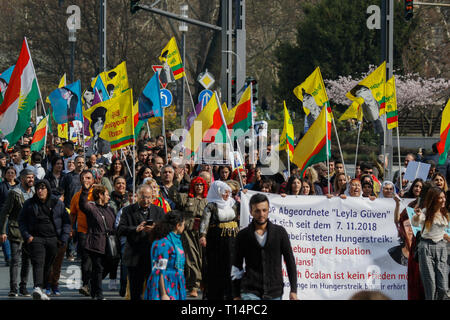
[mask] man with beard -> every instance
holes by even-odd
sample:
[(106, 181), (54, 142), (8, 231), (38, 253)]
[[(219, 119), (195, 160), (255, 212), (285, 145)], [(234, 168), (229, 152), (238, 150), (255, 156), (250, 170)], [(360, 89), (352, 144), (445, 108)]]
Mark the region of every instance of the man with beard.
[[(274, 224), (268, 219), (269, 211), (269, 201), (266, 195), (260, 194), (254, 194), (249, 201), (250, 213), (253, 219), (249, 226), (240, 231), (237, 236), (236, 241), (235, 253), (233, 259), (231, 275), (233, 284), (233, 298), (236, 300), (240, 299), (245, 300), (281, 300), (284, 286), (282, 271), (282, 257), (285, 262), (291, 289), (290, 290), (289, 300), (297, 300), (297, 274), (295, 261), (288, 234), (284, 227)], [(245, 259), (245, 272), (243, 265)]]

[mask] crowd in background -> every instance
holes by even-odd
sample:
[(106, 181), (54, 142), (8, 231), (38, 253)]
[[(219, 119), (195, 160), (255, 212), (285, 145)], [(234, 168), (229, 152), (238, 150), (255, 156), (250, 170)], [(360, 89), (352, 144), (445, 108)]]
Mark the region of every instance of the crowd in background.
[[(72, 142), (49, 139), (44, 153), (31, 152), (31, 128), (16, 146), (3, 146), (0, 155), (0, 232), (5, 259), (10, 268), (10, 297), (31, 295), (36, 299), (47, 299), (53, 295), (61, 295), (59, 284), (62, 261), (66, 259), (80, 264), (82, 276), (79, 294), (103, 300), (102, 280), (109, 276), (109, 289), (118, 291), (119, 295), (127, 299), (183, 299), (197, 296), (201, 290), (203, 298), (212, 300), (233, 299), (231, 272), (235, 239), (239, 231), (240, 193), (250, 190), (287, 195), (321, 195), (342, 197), (394, 198), (396, 205), (395, 221), (402, 246), (398, 252), (390, 252), (396, 261), (408, 267), (408, 299), (444, 299), (448, 297), (447, 235), (444, 230), (448, 225), (448, 184), (450, 177), (450, 164), (438, 165), (438, 154), (434, 144), (431, 155), (406, 154), (402, 168), (394, 173), (392, 182), (385, 179), (386, 174), (382, 155), (376, 162), (358, 162), (353, 178), (349, 176), (340, 160), (334, 159), (312, 165), (300, 177), (298, 168), (292, 163), (289, 173), (282, 170), (272, 175), (262, 175), (264, 165), (259, 160), (254, 164), (248, 164), (248, 153), (244, 154), (245, 167), (232, 170), (232, 166), (188, 163), (181, 165), (171, 159), (171, 151), (175, 144), (169, 131), (163, 136), (149, 138), (147, 134), (142, 135), (136, 146), (134, 155), (130, 147), (108, 154), (87, 154)], [(431, 164), (428, 179), (408, 181), (403, 178), (409, 161), (419, 161)], [(408, 205), (414, 208), (415, 215), (411, 222), (402, 204), (402, 198), (415, 198)], [(422, 230), (419, 244), (411, 229), (411, 225), (420, 226)], [(110, 235), (115, 239), (119, 254), (110, 253)], [(33, 269), (33, 286), (26, 285), (31, 265)]]

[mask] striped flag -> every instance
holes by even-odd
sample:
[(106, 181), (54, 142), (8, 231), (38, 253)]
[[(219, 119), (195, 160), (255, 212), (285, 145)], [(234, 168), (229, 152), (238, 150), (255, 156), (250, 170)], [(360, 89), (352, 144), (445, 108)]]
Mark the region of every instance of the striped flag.
[(440, 165), (445, 164), (450, 146), (450, 138), (448, 135), (450, 127), (450, 99), (449, 99), (442, 113), (440, 132), (440, 140), (437, 145), (438, 152), (440, 156), (439, 155), (439, 159), (438, 164)]
[(225, 143), (227, 138), (226, 127), (222, 118), (220, 107), (217, 101), (217, 99), (215, 91), (212, 97), (203, 109), (198, 115), (193, 124), (189, 130), (189, 133), (184, 141), (184, 146), (187, 151), (188, 156), (197, 151), (202, 141), (203, 142), (208, 142)]
[(227, 110), (226, 107), (222, 106), (222, 112), (223, 110), (225, 120), (227, 124), (227, 128), (231, 131), (230, 135), (232, 140), (234, 140), (245, 134), (252, 126), (252, 110), (251, 106), (252, 92), (252, 87), (250, 84), (244, 92), (241, 97), (238, 104), (233, 108), (231, 110)]
[(284, 105), (284, 125), (283, 130), (280, 137), (280, 150), (288, 150), (289, 157), (291, 161), (293, 160), (294, 146), (294, 131), (293, 124), (288, 111), (285, 101), (283, 101)]
[(30, 125), (31, 113), (35, 106), (40, 96), (37, 80), (26, 38), (23, 41), (19, 57), (11, 76), (10, 82), (6, 91), (3, 102), (0, 106), (0, 128), (4, 135), (11, 145), (16, 144)]
[(39, 123), (36, 129), (31, 142), (31, 151), (39, 151), (43, 148), (45, 144), (45, 140), (47, 133), (49, 115), (48, 115), (42, 119)]
[(396, 91), (395, 78), (394, 76), (386, 82), (386, 113), (387, 127), (388, 129), (392, 129), (398, 127), (398, 112), (397, 108)]
[(306, 168), (314, 164), (327, 160), (331, 153), (331, 108), (323, 108), (316, 120), (297, 145), (294, 150), (292, 162), (298, 166), (299, 173), (303, 178)]
[(179, 51), (174, 36), (169, 41), (167, 45), (163, 48), (161, 54), (159, 58), (160, 61), (168, 64), (173, 73), (175, 80), (177, 80), (185, 76), (185, 72)]

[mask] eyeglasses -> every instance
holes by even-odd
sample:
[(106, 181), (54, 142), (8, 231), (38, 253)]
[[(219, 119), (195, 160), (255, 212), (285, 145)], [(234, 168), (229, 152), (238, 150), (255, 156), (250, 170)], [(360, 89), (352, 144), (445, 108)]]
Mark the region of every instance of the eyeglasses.
[(367, 174), (372, 174), (373, 173), (372, 169), (371, 171), (366, 171), (365, 169), (364, 173)]

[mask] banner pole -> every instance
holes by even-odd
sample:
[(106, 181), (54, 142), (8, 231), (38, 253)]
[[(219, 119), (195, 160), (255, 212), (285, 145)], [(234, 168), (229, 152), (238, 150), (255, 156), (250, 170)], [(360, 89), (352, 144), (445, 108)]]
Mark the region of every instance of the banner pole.
[(342, 163), (343, 163), (344, 171), (345, 176), (347, 177), (347, 174), (344, 159), (343, 154), (340, 143), (339, 137), (337, 132), (337, 128), (335, 122), (334, 117), (332, 117), (333, 126), (335, 131), (336, 136), (339, 149), (341, 157)]
[(356, 170), (357, 162), (358, 152), (360, 136), (361, 126), (361, 121), (358, 121), (358, 129), (357, 142), (355, 156), (355, 172), (354, 176), (356, 179)]

